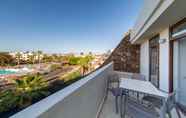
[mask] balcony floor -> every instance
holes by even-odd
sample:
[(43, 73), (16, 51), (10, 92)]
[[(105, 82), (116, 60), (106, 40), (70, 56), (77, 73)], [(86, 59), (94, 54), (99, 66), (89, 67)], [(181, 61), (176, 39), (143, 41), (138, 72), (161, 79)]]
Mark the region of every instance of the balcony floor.
[[(121, 118), (120, 115), (121, 114), (116, 114), (115, 109), (115, 98), (109, 93), (108, 97), (104, 104), (103, 108), (99, 117), (100, 118)], [(129, 118), (131, 117), (127, 117), (125, 118)]]
[[(111, 94), (110, 92), (107, 99), (105, 102), (101, 112), (99, 118), (121, 118), (120, 115), (121, 114), (116, 114), (115, 109), (115, 99)], [(178, 118), (177, 114), (175, 109), (174, 108), (171, 112), (173, 118)], [(186, 118), (186, 116), (185, 116), (181, 113), (180, 112), (181, 118)], [(130, 116), (126, 116), (126, 118), (132, 118)], [(168, 116), (166, 117), (168, 118)]]

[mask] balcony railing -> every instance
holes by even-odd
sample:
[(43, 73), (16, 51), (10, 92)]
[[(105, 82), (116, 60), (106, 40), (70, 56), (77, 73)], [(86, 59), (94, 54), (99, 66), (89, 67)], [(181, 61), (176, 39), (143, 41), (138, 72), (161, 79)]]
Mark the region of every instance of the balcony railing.
[(111, 63), (101, 68), (84, 78), (75, 83), (56, 93), (46, 98), (31, 106), (12, 116), (11, 118), (53, 118), (51, 117), (60, 118), (96, 118), (101, 110), (102, 104), (104, 103), (104, 99), (106, 92), (106, 85), (107, 81), (106, 80), (109, 73), (113, 71), (113, 64)]
[[(105, 99), (106, 97), (107, 79), (110, 74), (114, 72), (115, 73), (121, 78), (131, 78), (133, 74), (134, 73), (132, 73), (113, 71), (113, 64), (111, 63), (97, 70), (91, 74), (84, 78), (65, 88), (46, 98), (14, 115), (10, 117), (13, 118), (120, 118), (120, 115), (115, 113), (115, 101), (113, 96), (109, 93), (107, 97), (107, 99)], [(173, 112), (173, 116), (176, 114), (174, 110)], [(176, 115), (175, 118), (177, 118)]]

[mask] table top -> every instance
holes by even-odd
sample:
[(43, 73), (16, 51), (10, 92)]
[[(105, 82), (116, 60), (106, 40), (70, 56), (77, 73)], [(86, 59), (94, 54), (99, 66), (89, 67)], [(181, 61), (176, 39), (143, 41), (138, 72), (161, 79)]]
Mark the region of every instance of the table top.
[(120, 80), (120, 88), (121, 88), (125, 89), (139, 92), (148, 94), (160, 97), (166, 98), (168, 97), (168, 93), (163, 92), (157, 89), (151, 82), (147, 81), (138, 80), (134, 79), (122, 78)]

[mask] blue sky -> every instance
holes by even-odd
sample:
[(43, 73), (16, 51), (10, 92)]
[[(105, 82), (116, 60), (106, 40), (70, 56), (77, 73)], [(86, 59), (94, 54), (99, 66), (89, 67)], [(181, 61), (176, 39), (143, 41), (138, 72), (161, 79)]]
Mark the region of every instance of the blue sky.
[(123, 36), (124, 32), (128, 31), (134, 24), (136, 20), (143, 3), (143, 0), (1, 0), (0, 3), (0, 51), (17, 51), (38, 50), (42, 50), (46, 52), (56, 53), (77, 52), (86, 52), (90, 51), (95, 52), (103, 52), (107, 50), (112, 49), (119, 43)]

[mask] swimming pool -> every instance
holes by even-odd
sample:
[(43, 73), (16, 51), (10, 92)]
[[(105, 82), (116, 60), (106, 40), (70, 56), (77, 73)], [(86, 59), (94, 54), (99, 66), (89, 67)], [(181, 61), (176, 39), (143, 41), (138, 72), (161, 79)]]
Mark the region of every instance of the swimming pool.
[(15, 74), (17, 72), (8, 70), (2, 69), (0, 69), (0, 75), (4, 75)]

